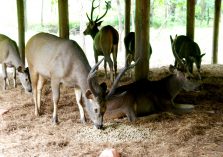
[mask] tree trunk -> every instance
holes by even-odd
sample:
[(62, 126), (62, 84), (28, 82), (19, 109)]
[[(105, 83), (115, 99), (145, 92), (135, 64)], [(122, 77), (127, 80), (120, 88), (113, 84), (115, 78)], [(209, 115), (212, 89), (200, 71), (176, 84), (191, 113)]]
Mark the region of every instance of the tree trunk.
[(41, 25), (43, 28), (43, 23), (44, 9), (44, 0), (42, 0), (41, 3), (42, 3), (41, 6)]
[(187, 26), (186, 35), (192, 39), (194, 39), (194, 26), (195, 10), (195, 0), (187, 0)]
[[(125, 0), (125, 37), (130, 31), (130, 20), (131, 6), (131, 0)], [(127, 54), (127, 50), (125, 53), (125, 57)]]
[(85, 1), (82, 0), (81, 3), (81, 11), (80, 26), (80, 35), (82, 39), (82, 47), (84, 51), (85, 52), (86, 52), (85, 37), (83, 34), (83, 33), (86, 28), (86, 23), (84, 22), (87, 22), (82, 19), (85, 19), (86, 14), (85, 3), (86, 5)]
[(69, 26), (68, 11), (68, 0), (58, 0), (59, 20), (59, 35), (60, 37), (69, 39)]
[(215, 0), (215, 9), (214, 24), (214, 28), (213, 43), (213, 64), (217, 64), (218, 62), (218, 44), (219, 28), (220, 15), (221, 7), (221, 0)]
[(17, 8), (18, 24), (18, 44), (20, 56), (24, 64), (25, 64), (25, 34), (24, 19), (24, 1), (22, 0), (17, 0)]
[(145, 78), (147, 79), (148, 72), (149, 68), (149, 64), (148, 55), (150, 50), (149, 49), (149, 20), (150, 4), (150, 0), (136, 0), (136, 6), (135, 25), (135, 29), (136, 27), (135, 34), (135, 57), (136, 61), (139, 57), (139, 61), (135, 67), (135, 76), (136, 80), (142, 79)]
[(122, 44), (121, 44), (123, 40), (122, 39), (123, 28), (122, 19), (122, 11), (120, 3), (120, 0), (116, 0), (117, 4), (118, 12), (119, 26), (119, 32), (118, 30), (119, 34), (119, 40), (120, 38), (119, 43), (119, 48), (118, 46), (119, 49), (119, 53), (122, 49)]

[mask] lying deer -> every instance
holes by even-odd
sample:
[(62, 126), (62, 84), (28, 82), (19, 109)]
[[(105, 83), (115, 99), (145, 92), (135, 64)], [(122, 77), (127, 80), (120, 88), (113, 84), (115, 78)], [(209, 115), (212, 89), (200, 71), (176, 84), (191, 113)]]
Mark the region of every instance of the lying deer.
[(12, 67), (13, 69), (13, 84), (15, 88), (16, 86), (16, 72), (17, 70), (18, 74), (20, 81), (22, 84), (22, 85), (26, 91), (31, 92), (32, 90), (31, 84), (29, 76), (29, 72), (28, 68), (25, 68), (25, 66), (20, 57), (18, 48), (16, 42), (11, 39), (8, 37), (2, 34), (0, 34), (0, 62), (2, 65), (2, 70), (4, 82), (3, 87), (4, 91), (6, 88), (6, 84), (10, 85), (9, 84), (9, 82), (7, 74), (7, 67)]
[[(126, 70), (134, 66), (137, 62), (131, 66), (127, 66), (128, 64), (126, 60), (126, 66), (119, 74), (115, 80), (110, 91), (106, 96), (106, 105), (107, 109), (105, 115), (110, 117), (113, 116), (121, 116), (123, 112), (127, 116), (129, 121), (134, 121), (138, 115), (139, 116), (147, 115), (154, 112), (170, 110), (176, 108), (174, 101), (175, 97), (178, 95), (181, 90), (192, 91), (200, 85), (197, 83), (195, 83), (187, 79), (183, 72), (176, 69), (172, 66), (169, 68), (172, 74), (160, 80), (156, 81), (150, 81), (146, 79), (139, 80), (129, 84), (117, 87), (118, 82)], [(178, 61), (182, 64), (184, 62)]]
[[(91, 35), (94, 41), (93, 42), (94, 55), (95, 59), (95, 63), (98, 63), (98, 56), (104, 56), (104, 64), (105, 74), (107, 78), (107, 73), (106, 62), (108, 62), (110, 70), (110, 77), (111, 83), (114, 79), (114, 75), (116, 75), (117, 69), (117, 57), (118, 47), (119, 37), (118, 33), (116, 29), (109, 25), (102, 27), (99, 31), (98, 27), (101, 25), (102, 21), (100, 21), (107, 13), (107, 12), (109, 8), (109, 4), (110, 3), (106, 2), (106, 10), (104, 14), (99, 18), (97, 17), (94, 21), (93, 18), (93, 14), (94, 10), (99, 6), (95, 7), (94, 6), (94, 2), (95, 0), (92, 1), (91, 16), (89, 17), (87, 13), (87, 17), (89, 21), (89, 22), (85, 31), (84, 30), (84, 35)], [(113, 60), (112, 62), (110, 55), (112, 54), (113, 56)], [(113, 68), (114, 66), (114, 70), (113, 72)]]
[[(190, 38), (186, 36), (182, 35), (178, 36), (176, 35), (175, 39), (172, 38), (172, 36), (170, 36), (171, 44), (172, 45), (174, 46), (176, 54), (177, 53), (179, 57), (179, 58), (183, 59), (184, 58), (186, 62), (187, 70), (191, 75), (193, 72), (193, 63), (197, 64), (196, 65), (199, 77), (200, 78), (201, 78), (200, 73), (201, 62), (202, 58), (205, 54), (201, 54), (200, 48), (199, 47), (197, 43), (195, 42)], [(178, 66), (179, 63), (175, 59), (175, 66)]]
[(65, 86), (74, 87), (76, 98), (77, 103), (79, 108), (81, 121), (85, 124), (85, 115), (83, 105), (85, 104), (87, 110), (90, 118), (98, 129), (102, 128), (103, 122), (103, 116), (106, 108), (104, 99), (106, 90), (105, 92), (102, 83), (101, 87), (94, 76), (92, 79), (91, 75), (88, 75), (91, 69), (87, 59), (83, 51), (79, 45), (73, 40), (63, 39), (53, 35), (46, 33), (40, 33), (33, 36), (28, 42), (25, 49), (28, 63), (30, 70), (30, 74), (32, 82), (33, 93), (33, 97), (35, 105), (35, 114), (37, 117), (40, 113), (41, 101), (41, 92), (46, 79), (50, 79), (51, 81), (52, 94), (54, 110), (53, 111), (53, 116), (52, 120), (55, 125), (58, 122), (57, 107), (60, 95), (60, 86), (62, 82)]

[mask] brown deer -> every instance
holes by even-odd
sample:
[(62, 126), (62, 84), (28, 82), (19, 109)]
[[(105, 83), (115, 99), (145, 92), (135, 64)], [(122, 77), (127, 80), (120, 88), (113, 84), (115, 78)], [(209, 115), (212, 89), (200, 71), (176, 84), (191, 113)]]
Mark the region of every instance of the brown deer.
[(0, 34), (0, 62), (2, 65), (2, 70), (4, 81), (3, 87), (4, 91), (6, 88), (6, 84), (10, 85), (9, 84), (9, 82), (7, 74), (7, 67), (12, 67), (13, 69), (13, 79), (14, 87), (16, 87), (16, 70), (18, 73), (18, 75), (23, 87), (26, 91), (31, 92), (32, 90), (31, 83), (29, 75), (29, 71), (27, 67), (26, 69), (25, 66), (20, 57), (18, 48), (16, 42), (11, 39), (8, 37), (2, 34)]
[[(129, 84), (117, 87), (118, 82), (126, 70), (134, 66), (137, 62), (134, 65), (128, 66), (128, 59), (127, 59), (125, 68), (121, 71), (115, 80), (110, 91), (106, 96), (106, 106), (107, 108), (105, 113), (105, 117), (113, 117), (126, 115), (129, 121), (134, 121), (137, 116), (142, 116), (147, 115), (151, 113), (162, 111), (173, 110), (186, 110), (183, 108), (179, 108), (175, 105), (174, 100), (181, 90), (192, 91), (200, 85), (197, 83), (187, 79), (183, 72), (176, 69), (172, 66), (169, 68), (172, 74), (160, 80), (156, 81), (150, 81), (146, 79), (139, 80)], [(181, 66), (185, 66), (182, 61), (179, 61)]]
[[(118, 47), (119, 37), (118, 33), (116, 29), (109, 25), (102, 27), (99, 31), (98, 27), (101, 25), (102, 21), (100, 21), (107, 13), (107, 12), (109, 8), (109, 4), (110, 3), (106, 2), (106, 10), (104, 14), (100, 17), (93, 20), (93, 14), (94, 10), (99, 6), (95, 7), (94, 6), (94, 2), (95, 0), (92, 1), (91, 16), (89, 17), (87, 13), (87, 17), (89, 21), (89, 22), (85, 31), (84, 30), (84, 35), (91, 35), (91, 36), (93, 39), (93, 47), (94, 51), (95, 63), (99, 62), (98, 61), (98, 56), (104, 56), (104, 64), (105, 74), (107, 78), (107, 73), (106, 62), (108, 62), (110, 70), (110, 80), (113, 81), (114, 77), (115, 74), (116, 76), (117, 68), (117, 57)], [(113, 62), (110, 56), (112, 53), (113, 57)], [(113, 68), (114, 66), (114, 70), (113, 72)]]
[(74, 87), (76, 98), (77, 104), (79, 108), (81, 122), (85, 124), (85, 115), (83, 105), (85, 104), (87, 110), (90, 118), (98, 129), (101, 129), (103, 124), (103, 116), (106, 108), (104, 99), (106, 91), (103, 90), (103, 83), (100, 87), (95, 77), (91, 77), (91, 73), (90, 73), (91, 68), (85, 55), (83, 51), (79, 45), (73, 40), (63, 39), (53, 35), (46, 33), (39, 33), (30, 38), (26, 46), (25, 50), (28, 63), (30, 70), (30, 74), (32, 83), (33, 93), (33, 97), (35, 105), (35, 114), (37, 117), (40, 113), (41, 101), (41, 92), (46, 79), (50, 79), (51, 83), (53, 104), (54, 107), (52, 120), (55, 125), (58, 122), (57, 105), (59, 101), (60, 93), (60, 85), (62, 84), (70, 87)]

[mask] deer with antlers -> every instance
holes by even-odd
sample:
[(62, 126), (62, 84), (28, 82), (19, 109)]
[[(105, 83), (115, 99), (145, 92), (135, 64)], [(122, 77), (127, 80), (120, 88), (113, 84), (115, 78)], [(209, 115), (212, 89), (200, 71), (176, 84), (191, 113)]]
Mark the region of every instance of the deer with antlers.
[[(113, 81), (114, 79), (114, 75), (116, 75), (117, 69), (117, 55), (118, 49), (119, 35), (116, 29), (113, 27), (109, 25), (103, 27), (99, 30), (98, 28), (101, 24), (102, 23), (101, 19), (106, 15), (110, 5), (109, 2), (105, 2), (106, 4), (106, 10), (104, 14), (100, 17), (97, 17), (94, 21), (93, 18), (93, 14), (94, 10), (99, 6), (94, 7), (94, 2), (95, 0), (92, 1), (91, 16), (89, 17), (87, 13), (87, 17), (89, 21), (89, 22), (85, 31), (84, 30), (84, 35), (91, 35), (91, 36), (93, 39), (93, 45), (95, 61), (97, 64), (98, 60), (98, 56), (104, 56), (104, 66), (106, 78), (107, 78), (107, 70), (106, 66), (107, 62), (108, 62), (110, 70), (110, 80)], [(111, 53), (113, 56), (113, 62), (110, 56)], [(114, 66), (114, 71), (113, 69)]]
[[(196, 89), (200, 84), (187, 79), (185, 73), (175, 68), (174, 66), (170, 65), (169, 69), (171, 73), (170, 75), (156, 81), (151, 81), (147, 79), (141, 79), (129, 84), (123, 85), (118, 87), (118, 83), (121, 78), (125, 72), (129, 69), (133, 67), (137, 64), (138, 60), (132, 65), (128, 66), (128, 58), (127, 58), (125, 67), (120, 71), (113, 84), (110, 91), (106, 93), (105, 98), (106, 109), (105, 116), (107, 118), (118, 118), (123, 116), (127, 116), (128, 120), (131, 121), (135, 121), (137, 116), (143, 116), (148, 115), (155, 112), (164, 111), (189, 111), (194, 107), (191, 105), (185, 106), (177, 106), (174, 102), (175, 97), (179, 94), (181, 90), (192, 91)], [(174, 51), (177, 61), (179, 58), (179, 63), (182, 67), (186, 66), (176, 53)], [(93, 69), (92, 67), (91, 75), (92, 77), (96, 73), (95, 69), (99, 65), (101, 61)], [(104, 86), (103, 91), (106, 91), (106, 86)]]

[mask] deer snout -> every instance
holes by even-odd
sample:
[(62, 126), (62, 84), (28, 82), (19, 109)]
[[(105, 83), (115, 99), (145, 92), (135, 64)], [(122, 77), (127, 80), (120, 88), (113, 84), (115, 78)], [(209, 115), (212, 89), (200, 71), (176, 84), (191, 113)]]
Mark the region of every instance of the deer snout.
[(103, 128), (103, 124), (94, 124), (94, 126), (98, 129), (102, 129)]
[(88, 33), (86, 29), (83, 33), (84, 35), (88, 35)]
[(32, 89), (33, 88), (26, 90), (30, 93), (32, 93)]
[(103, 116), (99, 116), (95, 122), (94, 120), (94, 126), (98, 129), (102, 129), (103, 127)]

